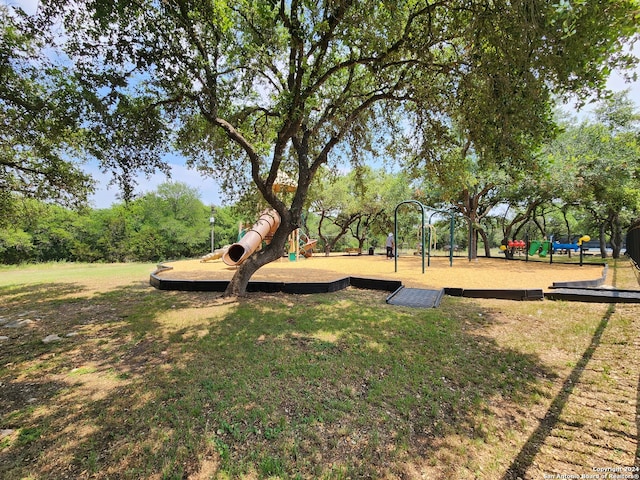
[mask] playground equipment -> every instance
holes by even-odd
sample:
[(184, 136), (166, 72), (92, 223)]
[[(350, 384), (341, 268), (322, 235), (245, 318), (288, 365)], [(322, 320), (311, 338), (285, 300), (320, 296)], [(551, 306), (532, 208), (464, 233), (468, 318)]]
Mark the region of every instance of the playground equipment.
[(295, 261), (301, 255), (307, 258), (311, 257), (313, 253), (313, 249), (317, 243), (317, 239), (310, 239), (305, 233), (300, 231), (300, 229), (293, 230), (289, 237), (289, 261)]
[(573, 250), (574, 252), (578, 252), (581, 246), (577, 243), (561, 243), (558, 241), (555, 242), (553, 242), (552, 246), (554, 255), (556, 253), (557, 253), (562, 250)]
[(549, 252), (550, 263), (553, 263), (553, 256), (556, 251), (566, 250), (570, 252), (571, 250), (580, 252), (580, 265), (583, 266), (583, 252), (582, 243), (590, 241), (590, 235), (583, 235), (578, 239), (576, 243), (567, 243), (553, 242), (553, 236), (548, 242), (547, 240), (541, 241), (530, 241), (528, 250), (527, 251), (527, 258), (536, 254), (536, 253), (541, 257), (546, 257)]
[(512, 254), (516, 253), (521, 254), (519, 253), (525, 252), (524, 251), (526, 247), (526, 242), (523, 240), (508, 240), (507, 245), (507, 247), (512, 250), (511, 251)]
[[(261, 247), (263, 241), (269, 244), (271, 239), (280, 225), (281, 219), (276, 210), (270, 209), (262, 212), (255, 224), (249, 230), (240, 222), (237, 242), (233, 244), (214, 251), (202, 257), (201, 262), (222, 258), (225, 264), (233, 266), (243, 263), (250, 255)], [(291, 233), (289, 240), (289, 258), (293, 261), (301, 254), (305, 257), (310, 257), (317, 240), (309, 239), (308, 235), (302, 234), (304, 241), (301, 236), (298, 228)], [(297, 188), (297, 182), (284, 172), (278, 172), (272, 188), (274, 192), (285, 194), (295, 192)], [(212, 250), (213, 248), (213, 229), (212, 231)], [(211, 224), (213, 225), (214, 219), (212, 215)]]
[[(429, 224), (425, 226), (429, 229), (428, 230), (427, 245), (428, 251), (429, 253), (431, 249), (435, 249), (437, 245), (437, 234), (436, 229), (434, 225)], [(418, 255), (422, 254), (422, 245), (418, 242), (416, 250), (417, 250), (415, 254)], [(419, 241), (423, 235), (422, 230), (422, 225), (418, 230), (417, 235)]]
[(300, 248), (300, 253), (306, 258), (311, 257), (313, 253), (313, 249), (317, 243), (318, 240), (309, 238), (305, 233), (301, 233), (299, 242)]
[(203, 256), (200, 261), (204, 263), (205, 262), (215, 260), (221, 258), (226, 253), (230, 246), (231, 245), (227, 245), (219, 249), (214, 250), (214, 251)]
[[(425, 274), (425, 248), (428, 242), (425, 239), (425, 209), (430, 208), (433, 212), (429, 219), (429, 228), (431, 217), (437, 213), (451, 215), (450, 230), (451, 239), (453, 239), (454, 233), (454, 215), (450, 212), (441, 211), (427, 207), (417, 200), (407, 200), (397, 204), (394, 211), (394, 237), (396, 240), (394, 250), (394, 256), (395, 272), (399, 271), (398, 270), (398, 209), (405, 204), (413, 204), (418, 206), (421, 211), (421, 239), (420, 248), (422, 260), (422, 273)], [(450, 266), (453, 266), (453, 245), (450, 246), (449, 258)], [(430, 247), (429, 249), (428, 257), (430, 262)]]
[(537, 253), (540, 257), (546, 257), (549, 251), (551, 243), (550, 241), (531, 241), (529, 247), (528, 254), (532, 256)]
[(579, 251), (580, 255), (580, 265), (583, 266), (584, 251), (582, 247), (583, 243), (590, 241), (590, 235), (583, 235), (574, 243), (561, 243), (557, 241), (552, 243), (551, 259), (555, 253), (563, 250), (570, 254), (572, 250), (575, 252)]
[(588, 235), (584, 235), (579, 238), (577, 242), (573, 243), (561, 243), (557, 241), (552, 243), (553, 249), (553, 253), (555, 253), (559, 250), (573, 250), (574, 252), (578, 252), (582, 246), (583, 242), (588, 242), (592, 238)]
[(241, 239), (236, 243), (232, 244), (222, 256), (224, 263), (230, 266), (238, 265), (245, 261), (250, 255), (260, 247), (263, 241), (269, 243), (279, 226), (281, 220), (279, 215), (274, 209), (270, 209), (263, 212), (251, 229), (247, 231)]

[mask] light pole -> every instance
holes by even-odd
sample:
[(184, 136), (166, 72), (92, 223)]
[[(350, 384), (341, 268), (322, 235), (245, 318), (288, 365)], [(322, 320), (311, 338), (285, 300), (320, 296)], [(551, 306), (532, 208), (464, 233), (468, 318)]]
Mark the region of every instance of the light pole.
[(212, 204), (211, 209), (210, 223), (211, 229), (211, 253), (213, 253), (215, 249), (214, 244), (214, 233), (215, 213), (215, 208)]

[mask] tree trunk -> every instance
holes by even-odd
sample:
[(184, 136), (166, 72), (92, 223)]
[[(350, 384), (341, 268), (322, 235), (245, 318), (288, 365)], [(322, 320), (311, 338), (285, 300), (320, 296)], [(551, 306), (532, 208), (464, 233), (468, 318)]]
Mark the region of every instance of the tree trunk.
[(239, 266), (223, 294), (224, 297), (242, 296), (246, 295), (248, 283), (255, 272), (263, 266), (282, 257), (289, 234), (293, 231), (294, 227), (290, 221), (282, 217), (280, 226), (276, 232), (270, 244), (260, 250), (255, 252), (251, 255)]
[(612, 212), (611, 217), (611, 231), (612, 233), (610, 241), (612, 248), (612, 258), (619, 259), (623, 241), (623, 235), (620, 220), (619, 214), (616, 212)]
[(322, 233), (322, 225), (326, 217), (325, 215), (325, 211), (323, 209), (320, 213), (320, 217), (318, 225), (318, 234), (319, 238), (322, 242), (324, 244), (325, 256), (329, 256), (331, 250), (331, 246), (328, 239)]
[(482, 239), (484, 244), (485, 256), (488, 258), (492, 257), (491, 256), (491, 251), (489, 243), (488, 238), (487, 232), (484, 230), (478, 230), (478, 232)]
[(605, 223), (600, 223), (599, 228), (599, 241), (601, 256), (602, 259), (607, 258), (606, 243)]

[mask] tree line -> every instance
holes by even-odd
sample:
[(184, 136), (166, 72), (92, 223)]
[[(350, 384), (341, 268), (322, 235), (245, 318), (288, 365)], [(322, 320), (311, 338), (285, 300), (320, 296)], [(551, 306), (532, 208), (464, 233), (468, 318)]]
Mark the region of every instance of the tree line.
[[(620, 256), (625, 231), (640, 214), (640, 116), (635, 105), (624, 92), (598, 102), (590, 116), (578, 119), (559, 113), (561, 132), (536, 152), (536, 168), (527, 173), (526, 181), (516, 182), (506, 172), (481, 170), (470, 165), (465, 170), (466, 182), (455, 175), (434, 175), (430, 168), (420, 174), (405, 168), (391, 173), (382, 168), (361, 166), (343, 174), (323, 169), (312, 185), (300, 224), (305, 234), (318, 240), (317, 253), (338, 251), (351, 246), (366, 252), (366, 248), (381, 246), (387, 232), (394, 231), (394, 208), (407, 199), (417, 200), (431, 208), (429, 216), (438, 210), (452, 213), (456, 220), (454, 239), (450, 239), (448, 214), (433, 215), (438, 247), (453, 244), (475, 252), (481, 242), (486, 256), (505, 240), (552, 238), (570, 243), (586, 233), (598, 243), (601, 256)], [(198, 191), (182, 183), (166, 182), (154, 191), (107, 209), (74, 209), (33, 199), (15, 197), (13, 223), (0, 227), (0, 262), (6, 264), (26, 262), (61, 261), (116, 262), (129, 261), (158, 261), (202, 256), (212, 248), (210, 231), (214, 228), (213, 249), (236, 242), (240, 225), (249, 224), (257, 218), (261, 204), (258, 195), (246, 195), (241, 202), (212, 209), (201, 201)], [(421, 217), (416, 209), (406, 208), (399, 211), (398, 242), (411, 250), (417, 250)]]
[[(204, 255), (210, 248), (210, 227), (209, 223), (210, 207), (202, 204), (197, 191), (181, 183), (164, 183), (156, 190), (126, 203), (120, 203), (106, 209), (87, 209), (77, 210), (32, 199), (23, 201), (15, 206), (14, 224), (0, 228), (0, 258), (2, 263), (11, 264), (25, 262), (69, 261), (98, 262), (157, 261)], [(229, 242), (237, 227), (231, 209), (220, 209), (217, 214), (217, 232), (220, 242)]]

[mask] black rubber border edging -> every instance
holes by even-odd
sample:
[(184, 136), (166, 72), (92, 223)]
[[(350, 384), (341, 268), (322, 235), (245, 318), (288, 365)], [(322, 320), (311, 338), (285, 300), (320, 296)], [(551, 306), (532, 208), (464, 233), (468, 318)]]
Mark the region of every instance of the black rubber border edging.
[[(489, 298), (522, 301), (540, 300), (544, 299), (588, 302), (611, 303), (638, 303), (634, 293), (640, 293), (632, 291), (626, 292), (608, 290), (608, 296), (604, 289), (598, 292), (589, 292), (589, 287), (594, 288), (602, 285), (605, 281), (608, 266), (602, 263), (603, 273), (600, 278), (592, 280), (572, 282), (555, 282), (551, 288), (558, 291), (545, 293), (540, 289), (514, 289), (510, 290), (488, 289), (468, 289), (449, 287), (443, 289), (444, 294), (451, 296), (474, 298)], [(249, 282), (247, 292), (261, 292), (270, 293), (281, 292), (295, 294), (328, 293), (338, 291), (351, 286), (357, 288), (378, 290), (392, 292), (387, 299), (391, 298), (403, 286), (401, 281), (366, 278), (362, 277), (345, 277), (331, 282), (293, 283), (258, 281)], [(207, 280), (163, 279), (158, 277), (158, 273), (174, 269), (161, 263), (150, 276), (150, 285), (160, 290), (222, 292), (227, 288), (229, 281), (223, 280)]]
[[(273, 293), (280, 292), (294, 294), (328, 293), (338, 291), (351, 286), (356, 288), (389, 291), (393, 291), (402, 286), (400, 281), (387, 280), (358, 277), (345, 277), (334, 281), (326, 282), (294, 282), (290, 283), (261, 281), (250, 281), (247, 287), (247, 292), (256, 292)], [(175, 279), (162, 279), (156, 274), (173, 269), (172, 267), (161, 265), (150, 275), (150, 285), (159, 290), (219, 292), (224, 292), (230, 282), (226, 280), (197, 280)]]
[(600, 289), (591, 289), (568, 288), (564, 289), (557, 289), (544, 295), (546, 299), (553, 300), (572, 301), (590, 303), (640, 303), (640, 291), (626, 290)]
[(451, 296), (474, 298), (487, 298), (511, 300), (523, 301), (530, 300), (542, 300), (544, 297), (544, 292), (540, 289), (512, 289), (508, 290), (492, 289), (473, 289), (451, 288), (445, 288), (444, 293)]
[(597, 287), (601, 286), (605, 283), (608, 270), (608, 264), (604, 263), (600, 264), (603, 268), (602, 274), (600, 278), (595, 279), (591, 280), (578, 281), (560, 282), (554, 282), (550, 288), (574, 288)]

